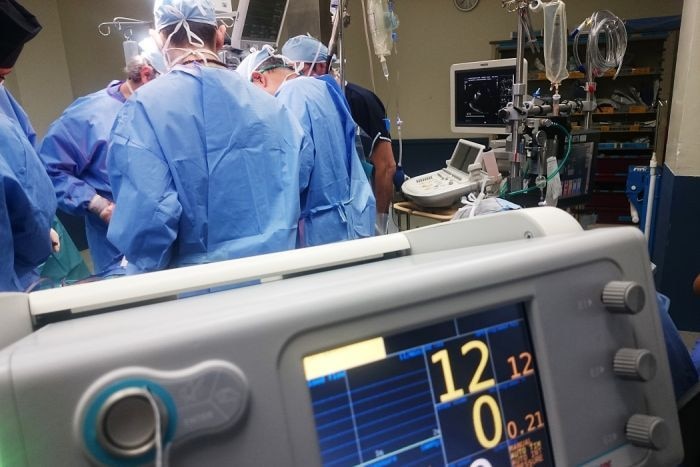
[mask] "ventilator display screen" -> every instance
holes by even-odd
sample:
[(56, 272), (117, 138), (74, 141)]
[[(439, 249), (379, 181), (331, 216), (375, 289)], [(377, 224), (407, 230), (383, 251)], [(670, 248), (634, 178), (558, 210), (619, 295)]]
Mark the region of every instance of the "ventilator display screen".
[(303, 363), (312, 403), (323, 466), (386, 465), (414, 466), (443, 465), (484, 467), (509, 466), (549, 466), (553, 464), (535, 357), (522, 304), (515, 304), (435, 324), (399, 334), (377, 337), (305, 357)]

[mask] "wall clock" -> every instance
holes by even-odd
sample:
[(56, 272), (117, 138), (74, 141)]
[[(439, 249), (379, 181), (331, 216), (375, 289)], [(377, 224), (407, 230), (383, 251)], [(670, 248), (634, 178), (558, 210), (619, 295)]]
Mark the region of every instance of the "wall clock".
[(454, 4), (457, 9), (461, 11), (466, 12), (473, 10), (478, 4), (479, 0), (454, 0)]

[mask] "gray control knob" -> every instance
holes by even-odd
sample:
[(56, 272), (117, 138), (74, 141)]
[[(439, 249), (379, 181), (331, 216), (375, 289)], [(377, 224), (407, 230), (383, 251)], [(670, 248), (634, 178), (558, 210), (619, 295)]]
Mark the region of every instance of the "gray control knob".
[(654, 416), (635, 414), (628, 420), (625, 430), (626, 436), (629, 442), (637, 446), (658, 450), (665, 448), (668, 443), (670, 434), (667, 424), (662, 418)]
[(616, 375), (622, 378), (644, 381), (649, 381), (655, 376), (656, 368), (656, 361), (654, 356), (650, 351), (645, 349), (626, 348), (622, 348), (615, 353), (613, 365), (613, 370)]
[(634, 282), (628, 281), (612, 281), (606, 284), (602, 293), (602, 302), (609, 311), (617, 313), (622, 313), (635, 314), (639, 312), (643, 309), (645, 302), (645, 292), (642, 286)]
[[(111, 395), (101, 407), (97, 417), (97, 439), (104, 449), (116, 456), (124, 458), (132, 458), (140, 456), (148, 452), (155, 447), (156, 424), (158, 416), (162, 433), (167, 425), (167, 413), (157, 399), (144, 388), (131, 387), (120, 390)], [(157, 413), (152, 404), (150, 400), (156, 400)]]

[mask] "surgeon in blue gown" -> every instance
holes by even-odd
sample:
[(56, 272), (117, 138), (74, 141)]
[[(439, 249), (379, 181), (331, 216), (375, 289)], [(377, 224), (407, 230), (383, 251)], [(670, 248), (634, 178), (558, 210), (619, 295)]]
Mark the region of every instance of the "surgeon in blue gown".
[[(28, 125), (29, 121), (21, 108), (3, 89), (0, 107), (0, 291), (21, 291), (30, 287), (38, 278), (38, 268), (52, 252), (52, 244), (49, 233), (56, 206), (56, 201), (47, 175), (22, 125)], [(0, 83), (4, 82), (5, 76), (11, 72), (24, 44), (36, 35), (42, 29), (35, 17), (14, 0), (0, 0)]]
[[(399, 184), (403, 182), (400, 166), (397, 173), (397, 166), (393, 152), (386, 111), (383, 103), (373, 92), (354, 83), (345, 82), (344, 91), (352, 117), (359, 127), (359, 143), (361, 159), (371, 180), (377, 204), (377, 233), (383, 234), (389, 232), (389, 215), (395, 180), (395, 175)], [(329, 51), (327, 47), (316, 39), (308, 35), (298, 35), (287, 40), (281, 49), (281, 54), (294, 62), (295, 70), (306, 76), (312, 76), (335, 83), (334, 78), (328, 72)]]
[(213, 5), (207, 0), (157, 0), (154, 8), (155, 24), (170, 71), (139, 91), (120, 111), (113, 129), (108, 160), (109, 175), (117, 204), (108, 229), (108, 239), (126, 254), (128, 274), (287, 250), (295, 247), (300, 208), (298, 175), (300, 154), (310, 149), (300, 126), (273, 97), (255, 88), (219, 62), (215, 50), (223, 44), (225, 28), (217, 28)]
[(136, 56), (127, 63), (127, 79), (122, 81), (113, 81), (105, 88), (80, 98), (73, 102), (49, 128), (41, 144), (39, 153), (53, 184), (60, 209), (72, 215), (85, 217), (85, 230), (96, 275), (110, 275), (122, 273), (121, 262), (124, 255), (107, 240), (107, 230), (113, 208), (113, 198), (108, 176), (106, 160), (109, 137), (115, 119), (124, 102), (139, 88), (154, 78), (157, 73), (149, 61), (141, 56)]
[(366, 237), (373, 235), (376, 211), (374, 194), (366, 177), (354, 145), (355, 125), (344, 97), (335, 83), (300, 76), (290, 68), (289, 61), (278, 55), (274, 55), (274, 50), (267, 46), (245, 58), (237, 70), (244, 77), (274, 96), (294, 114), (313, 141), (314, 150), (313, 158), (302, 161), (300, 176), (302, 207), (300, 223), (300, 246), (311, 246)]

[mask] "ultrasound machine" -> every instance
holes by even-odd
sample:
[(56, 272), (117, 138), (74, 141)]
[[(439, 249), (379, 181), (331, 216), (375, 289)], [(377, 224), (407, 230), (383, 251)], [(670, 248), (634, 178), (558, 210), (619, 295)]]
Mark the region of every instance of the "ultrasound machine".
[[(512, 100), (513, 85), (515, 78), (515, 59), (501, 59), (455, 64), (450, 67), (450, 99), (451, 131), (463, 135), (496, 135), (507, 134), (507, 126), (498, 113)], [(420, 206), (431, 207), (444, 207), (453, 205), (465, 194), (484, 190), (489, 193), (498, 192), (497, 184), (501, 181), (496, 160), (497, 155), (489, 150), (484, 145), (461, 138), (457, 143), (452, 157), (446, 161), (446, 167), (437, 171), (416, 176), (405, 181), (401, 187), (403, 194)], [(487, 165), (481, 156), (488, 153), (493, 159), (493, 169), (487, 171)], [(499, 156), (507, 162), (509, 156), (501, 151)], [(490, 187), (487, 191), (484, 183), (485, 179)]]
[(446, 168), (406, 180), (401, 187), (402, 192), (409, 198), (413, 200), (419, 205), (429, 207), (441, 207), (453, 205), (462, 195), (479, 190), (482, 183), (487, 182), (488, 173), (482, 170), (482, 159), (485, 146), (461, 138), (457, 144), (450, 159), (446, 161)]
[[(5, 466), (378, 466), (677, 466), (683, 455), (676, 407), (645, 242), (637, 228), (583, 230), (573, 218), (560, 209), (545, 207), (499, 213), (378, 237), (23, 294), (0, 294), (3, 323), (0, 335), (0, 465)], [(183, 298), (183, 293), (222, 286), (230, 289)], [(230, 290), (231, 285), (256, 283)]]

